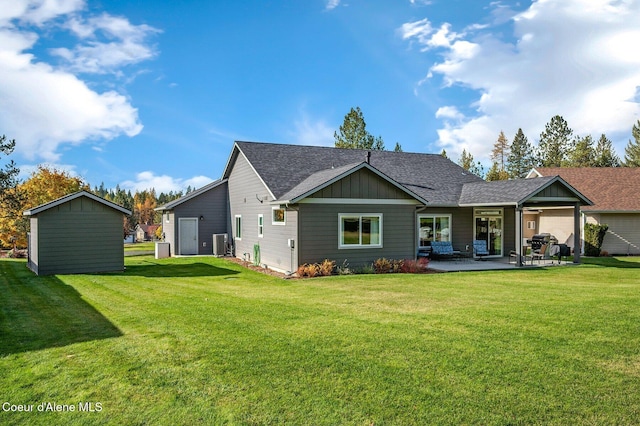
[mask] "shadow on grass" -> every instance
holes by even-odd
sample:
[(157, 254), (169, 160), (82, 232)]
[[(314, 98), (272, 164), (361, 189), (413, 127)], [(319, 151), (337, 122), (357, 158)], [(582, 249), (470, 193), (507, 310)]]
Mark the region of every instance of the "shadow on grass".
[(229, 269), (215, 266), (204, 263), (174, 264), (165, 264), (146, 261), (142, 264), (134, 265), (127, 265), (123, 275), (150, 277), (191, 277), (218, 276), (235, 275), (240, 272)]
[(29, 351), (64, 346), (75, 343), (123, 336), (120, 330), (92, 306), (88, 304), (74, 288), (64, 283), (54, 276), (39, 277), (32, 274), (26, 267), (24, 262), (0, 261), (0, 356)]
[(626, 268), (640, 268), (640, 257), (631, 257), (627, 260), (623, 257), (582, 257), (581, 261), (584, 264), (601, 266), (605, 267)]

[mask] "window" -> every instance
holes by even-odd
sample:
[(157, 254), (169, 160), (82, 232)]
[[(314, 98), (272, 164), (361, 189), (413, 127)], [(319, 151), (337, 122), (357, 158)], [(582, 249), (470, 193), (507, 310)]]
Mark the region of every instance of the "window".
[(259, 214), (258, 217), (258, 237), (262, 238), (263, 236), (264, 223), (264, 219), (263, 214)]
[(285, 223), (285, 210), (284, 208), (274, 207), (272, 211), (272, 224), (275, 225), (284, 225)]
[(339, 248), (363, 248), (382, 247), (382, 214), (339, 214)]
[(451, 241), (451, 215), (418, 215), (419, 241), (419, 247), (428, 247), (432, 241)]
[(236, 215), (235, 218), (235, 239), (241, 240), (242, 236), (242, 216), (240, 215)]
[(536, 221), (527, 221), (527, 229), (531, 230), (535, 230), (536, 228)]

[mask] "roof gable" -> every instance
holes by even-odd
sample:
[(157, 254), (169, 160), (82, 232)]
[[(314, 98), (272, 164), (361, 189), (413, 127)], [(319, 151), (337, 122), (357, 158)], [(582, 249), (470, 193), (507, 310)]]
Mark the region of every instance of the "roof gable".
[(590, 205), (591, 201), (578, 191), (558, 176), (544, 177), (473, 183), (464, 185), (460, 200), (460, 206), (486, 205), (490, 204), (497, 205), (521, 205), (534, 202), (557, 203), (579, 202), (583, 205)]
[(583, 207), (585, 211), (622, 211), (635, 212), (640, 211), (640, 168), (629, 168), (625, 167), (607, 168), (592, 167), (586, 168), (541, 168), (531, 171), (542, 176), (559, 176), (591, 200), (594, 205)]
[(179, 198), (171, 201), (161, 206), (155, 208), (154, 211), (170, 210), (200, 195), (218, 187), (219, 186), (224, 184), (228, 181), (225, 179), (219, 179), (208, 184)]
[(363, 163), (325, 170), (313, 174), (283, 196), (283, 200), (294, 203), (306, 198), (325, 199), (337, 198), (388, 199), (413, 199), (420, 203), (428, 203), (416, 194), (391, 179), (367, 163)]
[(52, 201), (22, 212), (24, 216), (30, 216), (35, 215), (44, 211), (81, 197), (86, 197), (102, 204), (108, 207), (121, 212), (126, 215), (131, 215), (132, 212), (119, 205), (86, 191), (81, 191), (64, 196)]

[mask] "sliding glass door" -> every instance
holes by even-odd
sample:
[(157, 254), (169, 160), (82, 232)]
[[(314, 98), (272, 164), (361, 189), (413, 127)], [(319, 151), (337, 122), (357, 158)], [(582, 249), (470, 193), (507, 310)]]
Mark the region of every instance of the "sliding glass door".
[(487, 243), (487, 247), (491, 256), (503, 256), (503, 209), (474, 209), (474, 239), (488, 242)]

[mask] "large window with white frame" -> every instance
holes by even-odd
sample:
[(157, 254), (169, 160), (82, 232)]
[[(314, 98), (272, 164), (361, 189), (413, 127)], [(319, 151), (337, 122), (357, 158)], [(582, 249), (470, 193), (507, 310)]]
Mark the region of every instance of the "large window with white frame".
[(235, 215), (235, 239), (240, 240), (241, 240), (242, 236), (242, 216), (240, 215)]
[(428, 247), (434, 241), (451, 241), (451, 214), (423, 214), (418, 216), (419, 247)]
[(370, 214), (364, 214), (344, 213), (339, 215), (339, 248), (343, 249), (350, 248), (377, 248), (382, 247), (382, 237), (383, 219), (382, 214), (378, 213)]

